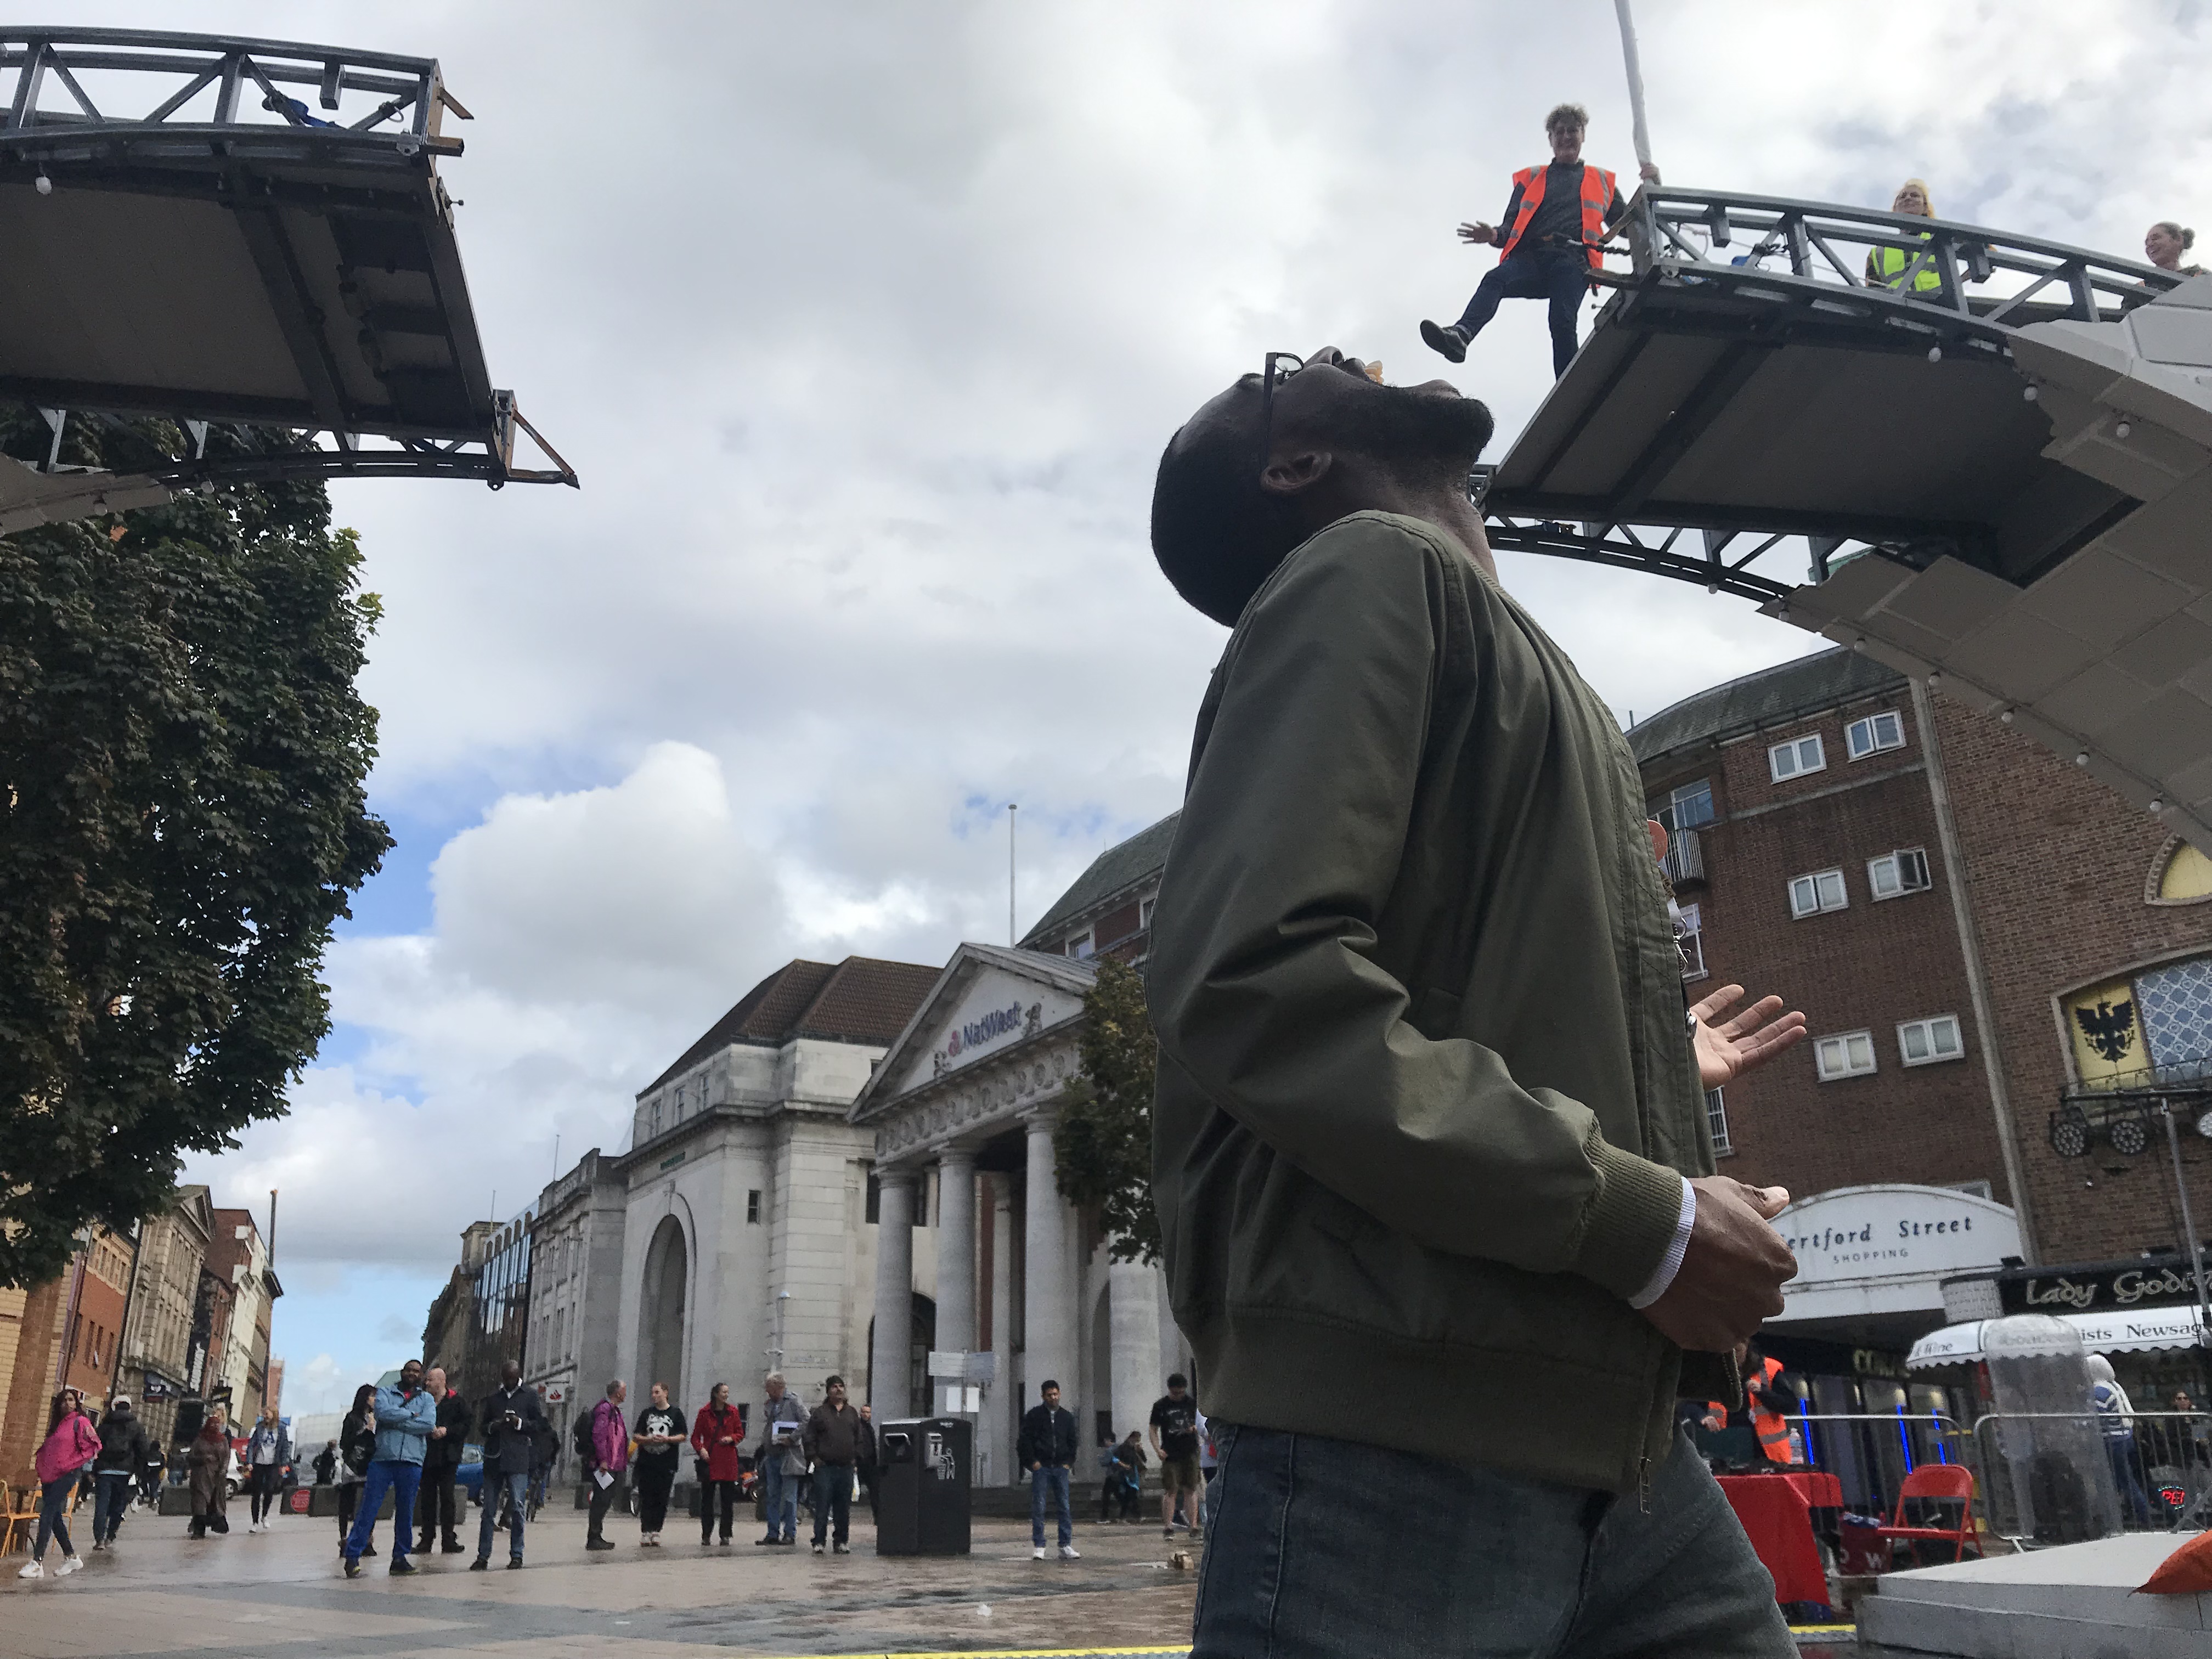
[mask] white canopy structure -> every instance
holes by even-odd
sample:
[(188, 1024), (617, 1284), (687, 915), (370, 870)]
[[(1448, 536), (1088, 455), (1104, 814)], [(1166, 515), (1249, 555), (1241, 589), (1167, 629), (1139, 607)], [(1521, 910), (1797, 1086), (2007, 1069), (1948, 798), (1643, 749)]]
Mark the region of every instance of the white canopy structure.
[[(2170, 1307), (2142, 1310), (2057, 1314), (2053, 1316), (2078, 1331), (2083, 1347), (2091, 1352), (2126, 1352), (2193, 1347), (2203, 1340), (2205, 1328), (2197, 1308)], [(1992, 1321), (1975, 1320), (1949, 1325), (1916, 1341), (1905, 1359), (1908, 1369), (1972, 1363), (1983, 1358), (1983, 1331)]]

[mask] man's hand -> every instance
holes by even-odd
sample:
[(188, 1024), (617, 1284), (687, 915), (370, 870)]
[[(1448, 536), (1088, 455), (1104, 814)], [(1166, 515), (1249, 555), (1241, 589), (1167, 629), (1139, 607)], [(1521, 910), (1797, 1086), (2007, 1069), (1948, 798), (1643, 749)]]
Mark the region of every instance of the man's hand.
[(446, 1430), (442, 1427), (434, 1427), (430, 1431), (430, 1437), (434, 1438), (441, 1439), (446, 1436)]
[(1780, 996), (1768, 995), (1723, 1023), (1716, 1023), (1747, 994), (1741, 985), (1729, 984), (1720, 988), (1690, 1009), (1696, 1020), (1694, 1044), (1703, 1086), (1708, 1090), (1719, 1088), (1747, 1072), (1770, 1060), (1806, 1037), (1807, 1017), (1800, 1011), (1781, 1013), (1784, 1004)]
[(1661, 182), (1661, 177), (1659, 170), (1655, 163), (1645, 161), (1639, 167), (1639, 175), (1642, 179), (1655, 184)]
[(1488, 245), (1495, 240), (1496, 232), (1493, 227), (1480, 222), (1462, 222), (1456, 234), (1463, 241), (1478, 245)]
[(1784, 1310), (1780, 1286), (1796, 1274), (1796, 1259), (1768, 1222), (1789, 1203), (1789, 1193), (1783, 1188), (1754, 1188), (1725, 1176), (1709, 1176), (1691, 1181), (1696, 1194), (1696, 1218), (1681, 1267), (1666, 1292), (1642, 1312), (1660, 1331), (1683, 1349), (1726, 1353), (1756, 1334), (1764, 1320)]

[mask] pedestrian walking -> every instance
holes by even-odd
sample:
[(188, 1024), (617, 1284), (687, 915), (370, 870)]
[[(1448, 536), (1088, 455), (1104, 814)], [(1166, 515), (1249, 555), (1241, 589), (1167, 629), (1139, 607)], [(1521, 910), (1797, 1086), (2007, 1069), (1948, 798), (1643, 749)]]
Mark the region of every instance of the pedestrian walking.
[(617, 1480), (629, 1468), (629, 1431), (621, 1407), (626, 1397), (626, 1384), (619, 1379), (608, 1382), (603, 1399), (594, 1404), (588, 1419), (589, 1461), (586, 1468), (592, 1488), (589, 1501), (586, 1550), (594, 1552), (611, 1550), (615, 1546), (604, 1536), (604, 1522), (615, 1494)]
[[(354, 1401), (341, 1425), (337, 1471), (339, 1549), (342, 1556), (352, 1528), (357, 1503), (373, 1453), (376, 1430), (374, 1413), (375, 1384), (363, 1383), (357, 1390)], [(377, 1553), (372, 1541), (363, 1546), (361, 1554), (374, 1557)]]
[(764, 1380), (766, 1400), (763, 1411), (762, 1439), (755, 1459), (763, 1495), (767, 1530), (757, 1545), (796, 1547), (798, 1483), (806, 1472), (801, 1436), (807, 1413), (797, 1399), (788, 1394), (781, 1373), (771, 1371)]
[(289, 1434), (281, 1423), (275, 1407), (264, 1407), (248, 1441), (246, 1459), (250, 1507), (249, 1534), (269, 1531), (276, 1510), (284, 1468), (291, 1462), (292, 1451)]
[(547, 1405), (545, 1385), (540, 1384), (535, 1389), (539, 1407), (539, 1426), (535, 1435), (527, 1517), (533, 1522), (548, 1497), (550, 1476), (559, 1454), (559, 1437), (552, 1425)]
[(1163, 1537), (1173, 1537), (1177, 1512), (1181, 1511), (1187, 1533), (1200, 1536), (1199, 1503), (1204, 1483), (1200, 1465), (1197, 1401), (1188, 1392), (1188, 1379), (1179, 1372), (1168, 1378), (1168, 1393), (1154, 1403), (1150, 1416), (1151, 1442), (1161, 1465)]
[(735, 1510), (742, 1474), (741, 1466), (744, 1427), (743, 1413), (728, 1401), (728, 1385), (717, 1382), (711, 1390), (709, 1402), (695, 1417), (690, 1437), (699, 1482), (699, 1511), (702, 1547), (714, 1541), (718, 1510), (720, 1543), (726, 1547), (732, 1544)]
[(848, 1401), (846, 1385), (842, 1376), (831, 1375), (825, 1382), (825, 1400), (810, 1413), (803, 1432), (804, 1450), (813, 1464), (813, 1510), (812, 1553), (823, 1554), (827, 1536), (836, 1554), (848, 1554), (849, 1504), (858, 1468), (872, 1448), (872, 1428)]
[(82, 1410), (82, 1397), (76, 1389), (64, 1389), (52, 1397), (47, 1432), (33, 1459), (34, 1472), (41, 1487), (39, 1519), (30, 1561), (18, 1572), (21, 1578), (39, 1578), (47, 1576), (42, 1562), (50, 1540), (58, 1540), (63, 1554), (54, 1576), (67, 1577), (83, 1565), (75, 1550), (66, 1525), (69, 1498), (82, 1471), (92, 1466), (101, 1454), (104, 1443), (92, 1419)]
[(1311, 1659), (1348, 1653), (1794, 1656), (1769, 1575), (1674, 1415), (1677, 1398), (1741, 1400), (1730, 1354), (1782, 1307), (1795, 1261), (1771, 1222), (1790, 1195), (1715, 1176), (1705, 1097), (1804, 1039), (1804, 1015), (1729, 985), (1684, 1009), (1680, 964), (1634, 765), (1616, 716), (1529, 613), (1507, 594), (1466, 481), (1494, 426), (1489, 410), (1447, 386), (1387, 387), (1326, 346), (1287, 376), (1248, 373), (1206, 404), (1168, 444), (1152, 501), (1154, 554), (1179, 593), (1233, 629), (1199, 713), (1186, 793), (1156, 903), (1145, 980), (1158, 1049), (1151, 1167), (1175, 1318), (1206, 1382), (1208, 1409), (1231, 1422), (1195, 1616), (1194, 1651)]
[(477, 1549), (470, 1571), (488, 1571), (502, 1495), (507, 1501), (509, 1570), (519, 1570), (523, 1564), (529, 1487), (545, 1426), (538, 1393), (521, 1385), (520, 1363), (510, 1359), (502, 1364), (501, 1387), (483, 1401), (477, 1419), (483, 1435), (482, 1505)]
[(858, 1474), (869, 1506), (872, 1523), (878, 1519), (877, 1502), (881, 1468), (872, 1424), (872, 1407), (865, 1403), (858, 1408), (860, 1420), (866, 1431)]
[(444, 1554), (459, 1553), (465, 1549), (456, 1533), (456, 1482), (473, 1419), (472, 1408), (459, 1391), (448, 1387), (447, 1374), (441, 1366), (430, 1366), (425, 1376), (425, 1388), (435, 1402), (435, 1419), (425, 1452), (416, 1518), (420, 1534), (416, 1547), (421, 1553), (429, 1553), (435, 1544)]
[(101, 1447), (94, 1464), (96, 1478), (93, 1547), (96, 1553), (106, 1550), (112, 1543), (131, 1500), (137, 1480), (150, 1458), (158, 1462), (159, 1453), (128, 1395), (114, 1395), (98, 1427)]
[(2108, 1356), (2094, 1352), (2086, 1360), (2092, 1382), (2092, 1396), (2117, 1493), (2137, 1529), (2148, 1529), (2151, 1523), (2150, 1504), (2141, 1474), (2131, 1399), (2118, 1380)]
[(1059, 1553), (1063, 1559), (1079, 1559), (1073, 1546), (1070, 1485), (1072, 1467), (1078, 1452), (1077, 1428), (1073, 1414), (1060, 1406), (1060, 1389), (1057, 1381), (1047, 1380), (1040, 1385), (1041, 1402), (1024, 1415), (1018, 1440), (1017, 1459), (1030, 1474), (1033, 1559), (1047, 1559), (1045, 1525), (1048, 1502), (1056, 1504)]
[(359, 1560), (372, 1539), (380, 1505), (387, 1491), (393, 1495), (392, 1556), (386, 1571), (393, 1576), (410, 1575), (418, 1571), (409, 1558), (423, 1461), (436, 1422), (437, 1401), (425, 1386), (424, 1369), (418, 1359), (407, 1360), (397, 1384), (378, 1387), (373, 1395), (374, 1437), (356, 1513), (344, 1547), (343, 1568), (347, 1578), (359, 1577)]
[(685, 1415), (671, 1403), (667, 1386), (657, 1382), (651, 1385), (649, 1403), (638, 1418), (633, 1435), (635, 1451), (631, 1478), (638, 1493), (641, 1547), (659, 1547), (671, 1492), (678, 1473), (680, 1450), (689, 1438)]
[(210, 1407), (196, 1437), (191, 1442), (185, 1455), (191, 1511), (187, 1536), (202, 1540), (210, 1530), (227, 1536), (228, 1477), (234, 1450), (228, 1436), (226, 1409), (219, 1404)]
[(163, 1477), (167, 1469), (167, 1461), (161, 1447), (149, 1432), (148, 1437), (143, 1461), (137, 1472), (140, 1501), (144, 1506), (158, 1510), (160, 1494)]
[(338, 1442), (331, 1438), (313, 1461), (310, 1466), (315, 1485), (332, 1485), (336, 1481), (338, 1465)]

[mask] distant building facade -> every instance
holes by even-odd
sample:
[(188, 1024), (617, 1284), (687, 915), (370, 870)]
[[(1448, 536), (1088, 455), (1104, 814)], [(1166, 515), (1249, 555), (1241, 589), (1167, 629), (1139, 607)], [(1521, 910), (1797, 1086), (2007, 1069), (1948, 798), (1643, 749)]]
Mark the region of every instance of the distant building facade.
[(209, 1269), (230, 1285), (230, 1319), (221, 1346), (221, 1373), (214, 1387), (227, 1390), (233, 1417), (242, 1423), (255, 1420), (268, 1402), (270, 1357), (275, 1301), (283, 1294), (253, 1214), (246, 1209), (216, 1208), (213, 1211), (214, 1228), (209, 1248)]
[[(617, 1333), (623, 1286), (623, 1250), (627, 1217), (628, 1184), (611, 1160), (595, 1147), (539, 1195), (531, 1231), (531, 1303), (524, 1376), (526, 1384), (544, 1391), (549, 1419), (565, 1449), (571, 1412), (599, 1398), (607, 1382), (617, 1376)], [(683, 1404), (688, 1417), (694, 1405)]]
[(150, 1431), (166, 1441), (173, 1431), (179, 1401), (196, 1393), (194, 1329), (201, 1283), (216, 1224), (208, 1188), (198, 1185), (183, 1188), (170, 1204), (141, 1224), (136, 1269), (124, 1329), (120, 1390), (136, 1400)]
[(461, 1260), (428, 1312), (423, 1335), (422, 1358), (426, 1367), (443, 1368), (449, 1385), (473, 1401), (494, 1391), (506, 1361), (525, 1362), (530, 1318), (532, 1215), (528, 1212), (503, 1224), (484, 1221), (471, 1223), (461, 1234)]

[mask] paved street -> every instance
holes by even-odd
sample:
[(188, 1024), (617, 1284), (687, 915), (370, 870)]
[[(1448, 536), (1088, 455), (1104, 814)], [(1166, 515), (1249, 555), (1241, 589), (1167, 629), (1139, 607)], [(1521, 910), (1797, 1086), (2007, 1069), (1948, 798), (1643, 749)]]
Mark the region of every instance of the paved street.
[(1026, 1522), (978, 1521), (973, 1555), (963, 1560), (887, 1560), (875, 1556), (872, 1528), (855, 1524), (854, 1554), (844, 1558), (753, 1547), (745, 1532), (727, 1549), (702, 1550), (688, 1525), (672, 1525), (659, 1551), (638, 1548), (634, 1522), (615, 1523), (616, 1552), (586, 1555), (581, 1516), (550, 1510), (528, 1534), (528, 1567), (507, 1573), (501, 1547), (487, 1575), (465, 1571), (470, 1555), (416, 1557), (421, 1574), (395, 1581), (378, 1558), (353, 1582), (339, 1577), (334, 1522), (285, 1516), (270, 1534), (250, 1536), (239, 1504), (230, 1536), (193, 1544), (184, 1537), (185, 1521), (132, 1513), (112, 1553), (87, 1554), (85, 1570), (64, 1580), (20, 1581), (21, 1552), (0, 1564), (0, 1653), (15, 1659), (236, 1650), (254, 1659), (359, 1656), (604, 1656), (618, 1639), (624, 1659), (673, 1659), (712, 1650), (767, 1656), (1055, 1650), (1182, 1649), (1188, 1634), (1195, 1577), (1167, 1565), (1170, 1547), (1153, 1528), (1082, 1528), (1079, 1562), (1030, 1560)]

